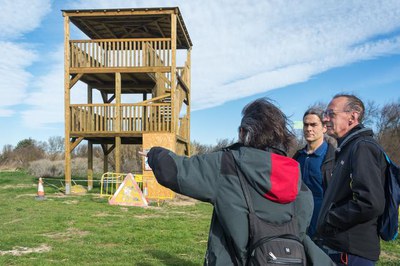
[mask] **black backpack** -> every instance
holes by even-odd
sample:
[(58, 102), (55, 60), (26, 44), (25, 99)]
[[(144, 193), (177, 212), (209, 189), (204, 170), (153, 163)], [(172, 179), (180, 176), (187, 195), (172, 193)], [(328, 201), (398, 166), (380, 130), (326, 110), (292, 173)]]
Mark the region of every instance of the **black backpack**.
[(385, 195), (385, 206), (383, 214), (379, 217), (378, 222), (378, 231), (381, 238), (386, 241), (391, 241), (397, 238), (398, 234), (399, 222), (398, 224), (399, 216), (400, 192), (400, 168), (392, 162), (381, 146), (377, 143), (373, 141), (364, 139), (356, 142), (353, 146), (351, 150), (351, 159), (353, 156), (353, 152), (357, 144), (361, 141), (365, 141), (371, 143), (375, 145), (383, 152), (388, 165), (385, 175), (385, 185), (384, 189)]
[[(288, 222), (281, 224), (273, 224), (265, 221), (258, 217), (254, 210), (247, 182), (237, 163), (235, 158), (232, 154), (240, 182), (249, 211), (248, 219), (249, 221), (249, 230), (248, 255), (246, 265), (307, 265), (306, 253), (305, 252), (304, 247), (299, 237), (298, 227), (296, 218), (294, 217)], [(294, 211), (294, 203), (291, 203), (293, 207)]]

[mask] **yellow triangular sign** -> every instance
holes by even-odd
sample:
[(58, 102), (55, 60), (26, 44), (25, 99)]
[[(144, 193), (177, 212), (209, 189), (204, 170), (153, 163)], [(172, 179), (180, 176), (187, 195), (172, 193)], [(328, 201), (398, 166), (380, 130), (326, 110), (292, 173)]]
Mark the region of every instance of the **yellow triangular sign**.
[(113, 196), (109, 201), (110, 206), (111, 205), (134, 206), (146, 207), (149, 205), (148, 204), (132, 174), (128, 174)]

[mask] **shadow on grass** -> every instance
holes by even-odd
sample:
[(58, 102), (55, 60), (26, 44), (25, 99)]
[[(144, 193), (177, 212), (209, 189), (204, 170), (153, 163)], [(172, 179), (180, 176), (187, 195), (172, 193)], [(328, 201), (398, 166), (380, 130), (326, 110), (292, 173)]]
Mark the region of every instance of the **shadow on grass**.
[[(149, 250), (148, 253), (149, 254), (159, 262), (160, 263), (156, 263), (157, 265), (161, 264), (164, 265), (185, 266), (196, 266), (204, 264), (202, 263), (198, 264), (178, 257), (177, 255), (168, 253), (164, 251), (156, 250)], [(156, 264), (149, 262), (136, 262), (135, 266), (136, 265), (141, 266), (152, 266)]]

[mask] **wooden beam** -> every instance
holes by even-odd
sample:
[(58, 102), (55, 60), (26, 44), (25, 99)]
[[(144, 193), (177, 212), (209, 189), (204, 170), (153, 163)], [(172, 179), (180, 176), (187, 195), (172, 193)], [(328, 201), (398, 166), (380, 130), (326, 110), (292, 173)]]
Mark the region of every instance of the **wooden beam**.
[(105, 23), (101, 23), (104, 28), (109, 32), (109, 34), (115, 38), (117, 38), (117, 37), (108, 27)]
[(177, 133), (178, 118), (179, 112), (177, 112), (177, 107), (180, 106), (175, 103), (176, 94), (175, 96), (176, 90), (176, 48), (177, 40), (176, 42), (177, 36), (177, 23), (176, 25), (177, 20), (177, 16), (174, 12), (174, 14), (171, 14), (171, 132), (175, 134)]
[(178, 16), (178, 21), (179, 25), (182, 30), (184, 36), (187, 44), (191, 47), (191, 43), (189, 39), (188, 38), (187, 32), (185, 31), (186, 27), (184, 27), (180, 18)]
[(143, 9), (144, 8), (137, 9), (131, 8), (133, 9), (117, 9), (119, 10), (113, 9), (104, 9), (88, 10), (90, 9), (84, 10), (79, 10), (78, 12), (74, 10), (70, 11), (67, 10), (63, 12), (64, 17), (65, 16), (74, 17), (98, 17), (99, 15), (104, 16), (112, 16), (119, 17), (117, 16), (146, 15), (151, 15), (170, 14), (175, 12), (175, 9), (162, 9), (158, 8), (150, 9), (147, 8)]
[(118, 72), (123, 73), (146, 73), (153, 72), (168, 73), (172, 72), (171, 67), (167, 66), (159, 66), (155, 67), (113, 67), (107, 68), (103, 67), (95, 68), (82, 67), (76, 68), (70, 68), (70, 73), (75, 74), (82, 73), (82, 74), (103, 73), (114, 73)]
[(103, 160), (103, 171), (104, 173), (108, 172), (108, 155), (109, 151), (107, 154), (107, 146), (109, 145), (105, 144), (101, 144), (101, 145), (103, 152), (104, 155)]
[(165, 37), (165, 35), (157, 21), (155, 21), (155, 24), (159, 31), (162, 36)]
[(107, 97), (107, 93), (103, 92), (104, 91), (100, 91), (101, 96), (103, 100), (103, 103), (108, 103), (107, 100), (108, 100)]
[(69, 84), (69, 89), (71, 89), (79, 80), (83, 75), (84, 74), (72, 74), (71, 77)]
[(145, 28), (144, 27), (153, 23), (157, 23), (159, 21), (165, 20), (165, 17), (161, 17), (161, 18), (154, 21), (152, 21), (148, 23), (141, 24), (140, 26), (135, 27), (131, 29), (125, 34), (122, 36), (121, 37), (121, 38), (125, 38), (125, 37), (130, 35), (132, 33), (141, 28)]
[(90, 30), (93, 34), (97, 36), (97, 38), (101, 39), (102, 38), (92, 26), (87, 24), (83, 19), (79, 19), (79, 23), (80, 23), (89, 29), (90, 29)]
[(116, 97), (115, 92), (107, 101), (107, 103), (111, 103), (115, 98)]
[(115, 169), (116, 173), (120, 173), (121, 171), (121, 137), (115, 137)]
[(71, 142), (70, 141), (71, 152), (75, 149), (78, 144), (79, 146), (79, 143), (85, 138), (81, 137), (79, 137), (76, 139), (73, 138)]
[(157, 97), (156, 97), (146, 100), (143, 101), (137, 104), (145, 104), (157, 101), (158, 100), (160, 100), (171, 96), (171, 94), (163, 94), (165, 95), (161, 95)]
[(103, 150), (103, 154), (107, 156), (109, 154), (114, 150), (115, 146), (115, 144), (112, 144), (108, 150), (107, 148), (107, 144), (101, 144), (102, 150)]
[(88, 159), (88, 164), (87, 175), (88, 191), (92, 190), (93, 188), (93, 145), (92, 141), (88, 141), (88, 155), (87, 153)]
[(70, 21), (68, 16), (64, 16), (64, 103), (65, 117), (64, 115), (65, 121), (65, 154), (65, 193), (70, 195), (71, 191), (71, 149), (69, 141), (70, 137), (70, 127), (71, 123), (70, 108), (70, 71), (69, 73), (70, 67), (70, 46), (69, 42), (70, 34), (70, 30), (69, 25)]

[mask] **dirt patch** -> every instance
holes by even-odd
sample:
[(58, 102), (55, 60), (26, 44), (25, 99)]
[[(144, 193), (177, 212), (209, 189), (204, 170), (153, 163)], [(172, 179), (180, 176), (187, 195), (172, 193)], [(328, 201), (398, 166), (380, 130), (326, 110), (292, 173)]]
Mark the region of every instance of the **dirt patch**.
[(72, 205), (73, 204), (78, 204), (79, 202), (79, 200), (66, 200), (68, 201), (63, 201), (64, 204)]
[(134, 218), (141, 219), (145, 219), (158, 218), (163, 217), (163, 215), (153, 214), (149, 214), (151, 215), (135, 215)]
[(108, 214), (110, 213), (103, 212), (99, 212), (95, 214), (92, 216), (97, 217), (122, 217), (125, 215)]
[(399, 258), (400, 257), (393, 254), (389, 254), (383, 251), (381, 251), (380, 257), (383, 258), (385, 258), (387, 260), (398, 260)]
[(189, 206), (194, 205), (199, 201), (197, 200), (183, 195), (177, 194), (176, 193), (176, 197), (173, 200), (169, 201), (168, 202), (169, 205), (176, 206)]
[(67, 230), (62, 232), (58, 232), (43, 234), (45, 236), (54, 239), (66, 241), (70, 240), (72, 238), (78, 237), (82, 237), (88, 235), (89, 233), (88, 231), (84, 231), (74, 228), (68, 228)]
[(24, 188), (30, 188), (38, 186), (34, 184), (17, 184), (15, 185), (8, 185), (0, 186), (1, 189), (9, 189)]
[(35, 248), (21, 247), (14, 247), (14, 249), (5, 251), (1, 251), (0, 249), (0, 255), (4, 255), (21, 256), (26, 254), (35, 253), (42, 253), (51, 251), (51, 247), (46, 245), (47, 244), (43, 244), (40, 246)]
[(19, 170), (16, 168), (12, 168), (14, 167), (9, 168), (5, 167), (0, 167), (0, 172), (16, 172)]
[(10, 224), (17, 223), (24, 220), (25, 219), (14, 219), (14, 220), (7, 222), (2, 225), (5, 225)]
[(58, 192), (58, 193), (51, 194), (51, 197), (58, 198), (65, 198), (69, 196), (67, 195), (66, 195), (63, 193)]
[(36, 194), (19, 194), (21, 195), (17, 195), (16, 198), (27, 197), (34, 197), (38, 195)]

